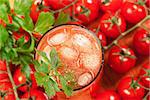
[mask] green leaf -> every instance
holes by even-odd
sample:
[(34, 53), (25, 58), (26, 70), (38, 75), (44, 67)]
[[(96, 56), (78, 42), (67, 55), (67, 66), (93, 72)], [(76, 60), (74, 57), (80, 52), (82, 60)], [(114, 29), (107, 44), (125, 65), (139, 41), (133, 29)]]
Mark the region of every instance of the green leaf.
[(32, 4), (33, 0), (15, 0), (14, 3), (14, 12), (18, 15), (25, 15), (25, 14), (30, 12), (30, 8)]
[(23, 36), (17, 40), (17, 45), (21, 47), (24, 45), (25, 41), (25, 37)]
[(50, 78), (50, 82), (51, 81), (56, 92), (57, 90), (57, 92), (60, 91), (59, 86), (58, 88), (58, 84), (55, 80), (55, 78), (54, 80), (51, 76)]
[(6, 3), (4, 4), (8, 3), (8, 0), (1, 0), (0, 3), (0, 5)]
[(67, 81), (65, 80), (63, 76), (60, 75), (59, 77), (61, 85), (62, 85), (62, 90), (63, 88), (64, 92), (67, 96), (71, 96), (72, 94), (72, 90), (73, 92), (72, 88), (67, 85)]
[(35, 68), (37, 72), (41, 72), (45, 74), (48, 74), (49, 72), (48, 65), (46, 63), (42, 62), (40, 63), (42, 64), (38, 64), (38, 62), (34, 62), (39, 65), (41, 66), (35, 66)]
[(32, 33), (34, 26), (33, 22), (29, 14), (27, 13), (26, 12), (25, 17), (24, 19), (17, 16), (14, 16), (14, 20), (18, 23), (19, 23), (22, 28), (29, 33)]
[(8, 15), (7, 11), (8, 9), (6, 5), (7, 4), (1, 4), (0, 7), (0, 19), (1, 19), (6, 23), (8, 23)]
[(37, 50), (36, 50), (38, 54), (42, 57), (44, 62), (48, 64), (50, 64), (50, 61), (45, 52), (44, 52)]
[(50, 28), (52, 28), (53, 23), (54, 25), (54, 15), (52, 13), (48, 12), (41, 12), (39, 16), (36, 24), (35, 27), (34, 31), (39, 33), (42, 34), (46, 33)]
[(47, 95), (50, 96), (54, 96), (56, 92), (55, 91), (54, 87), (52, 85), (51, 81), (46, 81), (43, 86)]
[(55, 69), (59, 67), (61, 64), (60, 60), (56, 51), (53, 47), (50, 53), (51, 67)]
[(1, 29), (0, 36), (0, 50), (2, 48), (7, 40), (9, 35), (6, 29), (1, 25), (0, 26), (0, 31)]
[(62, 12), (60, 12), (57, 19), (56, 18), (55, 25), (57, 25), (64, 24), (70, 21), (70, 15), (66, 13)]
[(30, 79), (30, 66), (25, 64), (23, 64), (21, 68), (21, 71), (25, 74), (28, 79)]
[(10, 23), (9, 25), (9, 22), (6, 27), (7, 30), (14, 31), (18, 31), (20, 27), (20, 26), (17, 22), (13, 20), (11, 25)]
[(43, 86), (44, 83), (46, 83), (46, 80), (49, 80), (49, 76), (48, 78), (45, 74), (45, 76), (43, 75), (39, 72), (35, 72), (34, 75), (35, 75), (36, 81), (39, 86)]

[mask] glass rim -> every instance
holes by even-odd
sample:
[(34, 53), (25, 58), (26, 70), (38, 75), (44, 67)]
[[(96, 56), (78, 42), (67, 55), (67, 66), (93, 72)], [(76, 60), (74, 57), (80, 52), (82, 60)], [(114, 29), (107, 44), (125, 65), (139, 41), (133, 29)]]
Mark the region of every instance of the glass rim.
[[(104, 63), (104, 49), (101, 42), (95, 34), (95, 33), (90, 30), (86, 27), (82, 25), (74, 24), (63, 24), (55, 26), (54, 27), (50, 29), (46, 32), (44, 32), (46, 33), (42, 35), (42, 36), (37, 43), (36, 48), (37, 48), (39, 44), (45, 35), (52, 30), (56, 28), (62, 26), (63, 26), (67, 25), (65, 26), (70, 25), (78, 26), (87, 30), (88, 31), (90, 32), (87, 34), (92, 34), (98, 43), (98, 44), (100, 47), (102, 54), (102, 60), (99, 70), (97, 74), (93, 79), (91, 82), (86, 85), (76, 89), (73, 89), (73, 91), (76, 91), (81, 90), (91, 85), (98, 77), (102, 70)], [(36, 52), (34, 55), (34, 60), (36, 56)]]

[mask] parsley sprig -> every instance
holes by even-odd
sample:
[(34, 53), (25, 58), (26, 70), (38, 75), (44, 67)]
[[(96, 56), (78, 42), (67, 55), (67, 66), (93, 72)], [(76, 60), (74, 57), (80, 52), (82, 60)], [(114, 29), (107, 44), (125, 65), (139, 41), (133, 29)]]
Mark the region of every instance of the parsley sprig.
[[(45, 91), (46, 92), (48, 96), (53, 96), (57, 93), (55, 92), (61, 91), (60, 88), (62, 89), (67, 96), (71, 96), (73, 90), (72, 89), (69, 85), (67, 81), (64, 76), (59, 73), (58, 70), (59, 67), (63, 67), (60, 65), (62, 65), (57, 53), (55, 49), (53, 48), (50, 53), (49, 56), (50, 57), (47, 57), (45, 52), (37, 51), (37, 52), (42, 58), (43, 59), (39, 61), (35, 60), (34, 63), (36, 71), (35, 75), (36, 79), (38, 85), (44, 87)], [(59, 82), (61, 83), (58, 83)]]

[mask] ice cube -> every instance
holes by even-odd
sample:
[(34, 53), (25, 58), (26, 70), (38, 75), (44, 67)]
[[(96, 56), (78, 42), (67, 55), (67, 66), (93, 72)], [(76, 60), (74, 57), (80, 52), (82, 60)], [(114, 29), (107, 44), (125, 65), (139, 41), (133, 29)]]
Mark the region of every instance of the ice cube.
[(86, 50), (88, 50), (92, 48), (92, 44), (90, 40), (85, 36), (81, 34), (77, 34), (73, 35), (72, 39), (73, 37), (72, 41), (74, 45), (79, 47), (79, 49)]
[(51, 45), (58, 45), (66, 41), (67, 39), (68, 34), (64, 33), (60, 33), (58, 34), (57, 34), (52, 37), (47, 39), (48, 44)]
[(60, 48), (60, 53), (63, 58), (70, 59), (75, 59), (73, 60), (77, 59), (78, 55), (78, 53), (75, 49), (67, 47), (64, 47), (64, 46)]
[(86, 68), (90, 70), (98, 70), (98, 68), (100, 65), (100, 56), (99, 55), (95, 53), (96, 54), (82, 54), (81, 61), (80, 59), (81, 62), (80, 63)]
[(87, 72), (85, 73), (80, 76), (79, 75), (78, 81), (79, 82), (77, 82), (79, 86), (84, 86), (90, 83), (92, 80), (93, 79), (91, 74)]

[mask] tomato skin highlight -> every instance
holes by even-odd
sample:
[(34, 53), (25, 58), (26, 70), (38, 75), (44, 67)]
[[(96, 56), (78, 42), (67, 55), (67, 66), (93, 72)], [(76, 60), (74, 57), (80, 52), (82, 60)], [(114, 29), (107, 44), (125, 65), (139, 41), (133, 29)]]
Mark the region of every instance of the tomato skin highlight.
[[(134, 79), (131, 77), (124, 77), (119, 83), (117, 89), (119, 94), (123, 100), (142, 100), (143, 95), (144, 97), (145, 92), (144, 88), (141, 87), (137, 85), (134, 87), (135, 86), (131, 87), (132, 81), (137, 81), (137, 78), (134, 78)], [(142, 85), (141, 81), (140, 83), (139, 81), (138, 84)]]
[(149, 49), (150, 51), (150, 39), (149, 41), (150, 37), (149, 34), (146, 30), (142, 29), (139, 29), (135, 30), (135, 31), (133, 39), (133, 45), (137, 53), (141, 55), (148, 56), (150, 54)]
[[(111, 38), (115, 38), (119, 36), (120, 34), (120, 32), (121, 31), (122, 32), (124, 32), (126, 29), (126, 23), (123, 17), (120, 15), (115, 16), (114, 12), (113, 14), (109, 13), (105, 13), (100, 20), (100, 22), (99, 23), (101, 32), (103, 32), (107, 37)], [(117, 19), (118, 27), (116, 24), (115, 24), (111, 22), (109, 22), (109, 20), (113, 20), (113, 18), (116, 18)], [(118, 28), (119, 26), (120, 28), (120, 31), (119, 30)], [(112, 28), (111, 26), (112, 23)]]
[[(109, 12), (115, 12), (120, 9), (123, 3), (123, 0), (109, 0), (109, 2), (105, 3), (104, 4), (104, 0), (99, 0), (100, 2), (100, 9), (105, 12), (111, 11)], [(107, 0), (105, 0), (105, 1), (106, 1)]]
[(125, 2), (122, 7), (121, 9), (121, 13), (127, 22), (134, 24), (138, 23), (140, 21), (144, 18), (146, 17), (147, 13), (146, 9), (144, 8), (145, 7), (134, 3), (129, 2)]
[[(136, 62), (136, 58), (133, 58), (127, 57), (123, 54), (124, 55), (121, 55), (122, 51), (120, 48), (121, 47), (113, 46), (110, 51), (109, 54), (108, 59), (108, 63), (111, 68), (116, 72), (119, 73), (125, 73), (131, 69), (133, 66), (134, 68), (134, 66)], [(129, 49), (128, 54), (129, 52), (129, 56), (135, 56), (135, 55), (132, 49)], [(128, 48), (129, 47), (123, 46), (121, 46), (122, 49), (127, 50)], [(123, 60), (122, 58), (123, 56)]]

